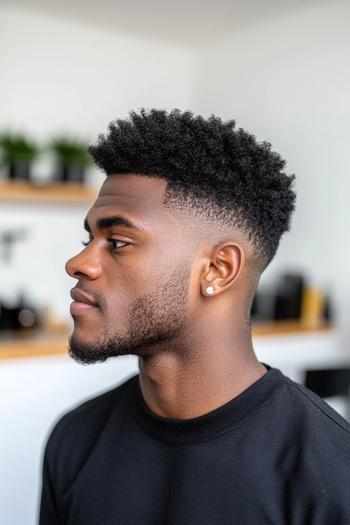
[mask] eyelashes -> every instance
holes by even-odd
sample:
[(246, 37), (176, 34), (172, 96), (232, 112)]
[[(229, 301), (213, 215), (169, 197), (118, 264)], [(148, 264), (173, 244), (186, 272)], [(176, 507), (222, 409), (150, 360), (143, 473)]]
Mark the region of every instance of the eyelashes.
[[(117, 249), (128, 245), (130, 243), (126, 243), (126, 242), (114, 239), (109, 239), (108, 242), (112, 245), (112, 249), (114, 250), (118, 250)], [(91, 242), (91, 240), (87, 241), (86, 242), (82, 241), (82, 245), (85, 246), (89, 245)], [(115, 243), (120, 243), (124, 246), (115, 246)]]

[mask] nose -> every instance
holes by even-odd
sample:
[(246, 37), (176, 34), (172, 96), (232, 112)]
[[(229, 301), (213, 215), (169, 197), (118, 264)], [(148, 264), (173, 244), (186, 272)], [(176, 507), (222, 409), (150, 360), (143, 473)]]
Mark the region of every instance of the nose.
[(97, 279), (101, 272), (101, 265), (98, 259), (97, 255), (93, 255), (93, 253), (87, 247), (78, 254), (74, 256), (67, 261), (65, 265), (65, 269), (69, 276), (79, 279), (85, 277), (92, 280)]

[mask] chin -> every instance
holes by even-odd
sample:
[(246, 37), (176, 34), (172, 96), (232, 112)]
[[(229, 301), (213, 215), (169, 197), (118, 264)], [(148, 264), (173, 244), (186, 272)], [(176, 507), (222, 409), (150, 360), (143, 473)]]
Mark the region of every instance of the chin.
[(87, 330), (82, 330), (79, 328), (74, 327), (73, 331), (70, 337), (69, 338), (69, 343), (77, 344), (92, 345), (95, 343), (95, 340), (91, 338), (91, 332)]

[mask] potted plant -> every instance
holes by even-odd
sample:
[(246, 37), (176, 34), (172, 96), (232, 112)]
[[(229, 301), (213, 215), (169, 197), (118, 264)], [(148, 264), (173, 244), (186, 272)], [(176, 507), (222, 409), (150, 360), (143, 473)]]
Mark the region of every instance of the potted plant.
[(55, 180), (59, 180), (65, 182), (84, 183), (86, 169), (92, 162), (92, 161), (87, 149), (88, 145), (82, 141), (77, 139), (67, 137), (62, 135), (52, 139), (49, 146), (55, 157), (56, 169)]
[(36, 160), (39, 155), (39, 148), (36, 143), (23, 134), (6, 132), (3, 132), (0, 136), (0, 145), (2, 161), (2, 164), (6, 166), (8, 170), (8, 177), (11, 179), (21, 179), (30, 180), (31, 168), (32, 163)]

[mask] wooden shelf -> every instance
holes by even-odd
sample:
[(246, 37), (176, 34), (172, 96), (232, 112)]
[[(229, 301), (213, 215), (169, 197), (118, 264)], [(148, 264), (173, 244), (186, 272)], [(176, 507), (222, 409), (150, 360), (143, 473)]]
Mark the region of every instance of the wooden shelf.
[(67, 353), (68, 343), (68, 334), (56, 334), (45, 333), (35, 336), (29, 336), (25, 337), (15, 336), (10, 339), (0, 340), (0, 360), (5, 359), (24, 358), (57, 355)]
[[(68, 352), (68, 338), (72, 332), (65, 331), (64, 333), (56, 333), (44, 332), (28, 336), (15, 336), (11, 338), (3, 339), (0, 338), (0, 359), (8, 359), (38, 357), (67, 354)], [(253, 337), (259, 336), (273, 336), (280, 335), (313, 333), (328, 332), (334, 328), (331, 324), (321, 324), (318, 326), (309, 326), (296, 321), (282, 321), (284, 322), (269, 323), (253, 326), (252, 333)]]
[(281, 321), (259, 323), (253, 324), (252, 329), (252, 336), (265, 336), (289, 334), (314, 333), (325, 332), (329, 331), (333, 329), (333, 325), (328, 322), (321, 322), (317, 324), (312, 324), (305, 322), (294, 320), (287, 320)]
[(12, 201), (29, 202), (70, 204), (73, 203), (93, 203), (98, 194), (98, 189), (85, 186), (81, 184), (66, 183), (60, 183), (42, 184), (30, 183), (23, 181), (0, 181), (0, 201)]

